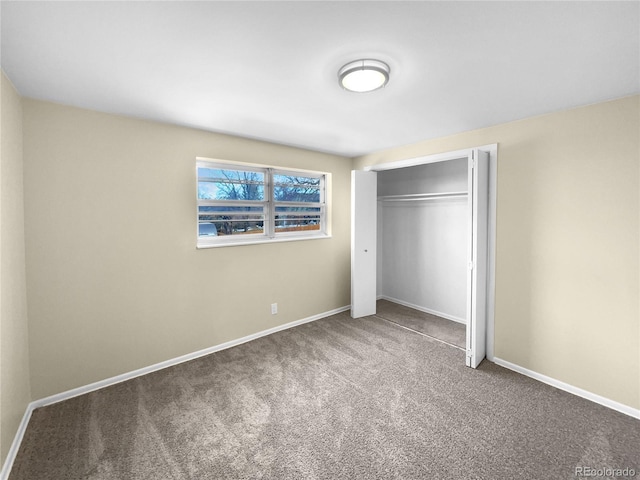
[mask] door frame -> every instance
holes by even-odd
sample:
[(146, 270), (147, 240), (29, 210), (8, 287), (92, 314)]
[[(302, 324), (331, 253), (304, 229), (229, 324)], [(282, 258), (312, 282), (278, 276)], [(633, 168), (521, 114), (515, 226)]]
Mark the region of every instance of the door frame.
[(445, 161), (458, 159), (469, 156), (471, 151), (475, 149), (486, 152), (489, 158), (489, 177), (488, 181), (489, 199), (488, 203), (487, 248), (487, 271), (486, 294), (486, 358), (490, 361), (494, 361), (494, 344), (495, 294), (496, 232), (497, 179), (498, 143), (481, 146), (405, 159), (372, 165), (365, 166), (361, 170), (370, 171), (383, 171)]

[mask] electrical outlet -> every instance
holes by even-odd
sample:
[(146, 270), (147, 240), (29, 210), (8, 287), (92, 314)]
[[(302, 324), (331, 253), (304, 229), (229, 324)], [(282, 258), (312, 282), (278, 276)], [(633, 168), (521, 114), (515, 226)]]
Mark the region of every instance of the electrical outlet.
[(271, 314), (274, 315), (278, 313), (278, 305), (277, 303), (273, 303), (272, 305), (271, 303)]

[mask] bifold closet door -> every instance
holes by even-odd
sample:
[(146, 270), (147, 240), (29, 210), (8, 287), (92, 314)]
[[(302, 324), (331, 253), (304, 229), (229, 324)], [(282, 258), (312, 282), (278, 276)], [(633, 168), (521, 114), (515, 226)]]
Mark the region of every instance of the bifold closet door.
[(353, 318), (376, 314), (377, 261), (377, 173), (370, 171), (352, 171), (351, 183), (351, 312)]
[(468, 252), (468, 276), (466, 354), (466, 365), (473, 368), (477, 367), (486, 356), (486, 302), (487, 280), (488, 222), (488, 182), (489, 154), (473, 148), (468, 159), (468, 200), (469, 204), (468, 215), (468, 228), (471, 233), (471, 239)]

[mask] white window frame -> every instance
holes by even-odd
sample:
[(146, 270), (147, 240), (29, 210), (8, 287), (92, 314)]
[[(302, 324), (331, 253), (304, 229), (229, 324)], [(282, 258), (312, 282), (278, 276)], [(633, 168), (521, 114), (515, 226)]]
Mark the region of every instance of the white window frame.
[[(198, 249), (203, 248), (244, 245), (290, 241), (330, 238), (330, 197), (331, 173), (267, 165), (196, 157), (196, 245)], [(198, 199), (198, 168), (223, 169), (245, 171), (252, 171), (264, 173), (264, 201), (208, 200)], [(211, 236), (200, 236), (199, 231), (200, 207), (214, 204), (241, 206), (264, 205), (264, 227), (263, 234)], [(282, 175), (314, 177), (320, 179), (320, 199), (319, 203), (301, 202), (290, 202), (276, 201), (274, 197), (274, 175)], [(276, 207), (320, 207), (320, 230), (277, 232), (275, 227)]]

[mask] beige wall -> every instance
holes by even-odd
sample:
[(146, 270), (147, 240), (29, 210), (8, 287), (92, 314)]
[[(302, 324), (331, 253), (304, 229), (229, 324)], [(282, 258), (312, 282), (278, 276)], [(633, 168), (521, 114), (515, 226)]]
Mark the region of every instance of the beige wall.
[(354, 160), (354, 168), (391, 161), (494, 143), (499, 143), (497, 179), (497, 222), (495, 356), (567, 383), (636, 408), (640, 408), (640, 286), (639, 282), (640, 250), (640, 97), (635, 96), (564, 112), (546, 115), (367, 155)]
[(23, 184), (22, 117), (21, 99), (8, 79), (1, 73), (0, 160), (0, 464), (5, 459), (25, 410), (31, 399), (29, 373), (28, 334), (25, 269)]
[[(39, 398), (349, 304), (349, 169), (378, 163), (492, 143), (499, 143), (495, 344), (495, 356), (636, 408), (640, 408), (640, 295), (640, 225), (639, 96), (529, 119), (368, 155), (354, 160), (238, 138), (87, 111), (33, 100), (24, 99), (25, 206), (32, 393)], [(333, 239), (200, 250), (195, 249), (194, 157), (201, 156), (328, 171), (333, 173)], [(278, 301), (280, 314), (270, 315), (269, 304)], [(303, 282), (294, 276), (301, 270), (307, 273)]]
[[(350, 252), (349, 201), (351, 164), (350, 159), (228, 136), (99, 113), (24, 98), (25, 211), (32, 389), (34, 398), (44, 397), (280, 325), (350, 304)], [(234, 160), (332, 172), (333, 194), (333, 237), (328, 239), (196, 250), (195, 156)], [(279, 314), (270, 314), (270, 303), (279, 303)]]

